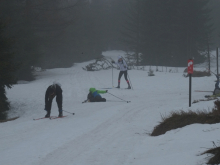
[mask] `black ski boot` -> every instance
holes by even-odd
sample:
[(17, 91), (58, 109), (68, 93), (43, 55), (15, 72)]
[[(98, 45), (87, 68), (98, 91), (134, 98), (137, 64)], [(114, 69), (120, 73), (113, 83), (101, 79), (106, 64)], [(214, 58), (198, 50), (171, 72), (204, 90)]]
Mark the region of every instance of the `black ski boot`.
[(131, 87), (129, 81), (127, 81), (128, 87), (127, 89), (131, 89)]
[(45, 116), (45, 118), (50, 118), (50, 113), (47, 113)]
[(118, 82), (118, 86), (115, 88), (120, 88), (120, 79)]
[(59, 113), (58, 117), (63, 117), (62, 110), (59, 110)]

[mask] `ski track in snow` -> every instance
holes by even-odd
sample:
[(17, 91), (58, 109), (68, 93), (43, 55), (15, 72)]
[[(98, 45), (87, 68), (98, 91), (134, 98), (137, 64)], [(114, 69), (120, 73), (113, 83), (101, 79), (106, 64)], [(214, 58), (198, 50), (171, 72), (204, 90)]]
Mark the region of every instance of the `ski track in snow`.
[[(186, 68), (179, 68), (179, 73), (159, 72), (155, 72), (156, 76), (148, 77), (147, 71), (135, 70), (129, 71), (129, 76), (132, 82), (134, 90), (130, 90), (108, 89), (109, 92), (127, 101), (132, 101), (129, 103), (124, 102), (108, 94), (101, 94), (107, 99), (106, 103), (82, 103), (87, 97), (88, 91), (91, 86), (97, 89), (112, 87), (112, 70), (108, 70), (95, 72), (87, 72), (81, 69), (89, 62), (85, 63), (77, 64), (70, 68), (52, 69), (41, 73), (37, 76), (37, 80), (28, 83), (15, 85), (11, 90), (7, 90), (7, 95), (12, 105), (10, 116), (20, 115), (19, 119), (1, 124), (0, 131), (0, 164), (9, 165), (64, 165), (143, 165), (147, 164), (160, 165), (174, 165), (205, 164), (207, 155), (197, 156), (206, 150), (204, 149), (212, 147), (212, 141), (218, 142), (220, 124), (209, 125), (194, 124), (178, 129), (170, 131), (163, 135), (154, 137), (148, 135), (161, 120), (161, 116), (167, 116), (171, 111), (182, 110), (186, 111), (191, 110), (195, 111), (214, 107), (213, 101), (203, 102), (192, 104), (191, 108), (188, 107), (188, 78), (182, 77), (182, 71)], [(53, 81), (57, 81), (61, 83), (63, 91), (63, 109), (76, 115), (67, 114), (68, 116), (62, 119), (45, 119), (33, 121), (34, 118), (43, 117), (46, 113), (44, 110), (44, 96), (46, 89)], [(192, 91), (197, 90), (213, 90), (215, 77), (193, 78), (193, 86)], [(118, 54), (123, 55), (122, 51), (105, 52), (104, 55), (111, 56), (116, 60)], [(51, 116), (59, 115), (55, 99), (52, 106)], [(192, 101), (203, 98), (204, 93), (198, 92), (192, 94)], [(113, 69), (114, 84), (116, 86), (119, 70)], [(123, 76), (120, 83), (122, 88), (128, 87)]]
[[(66, 153), (62, 158), (57, 160), (54, 164), (62, 164), (63, 160), (68, 160), (67, 164), (72, 164), (73, 162), (77, 164), (81, 162), (76, 163), (78, 159), (82, 160), (87, 161), (92, 164), (105, 164), (105, 162), (111, 162), (113, 157), (115, 157), (114, 162), (110, 163), (111, 164), (126, 162), (132, 150), (126, 149), (127, 141), (123, 139), (118, 140), (117, 138), (118, 136), (123, 137), (128, 137), (130, 133), (129, 122), (139, 111), (143, 110), (143, 107), (136, 107), (137, 110), (134, 111), (133, 108), (126, 109), (126, 112), (123, 111), (113, 116), (96, 127), (92, 130), (61, 146), (63, 147), (57, 149), (48, 155), (42, 160), (37, 164), (49, 164), (54, 163), (54, 159), (60, 155), (65, 152)], [(117, 150), (124, 150), (124, 157), (117, 158), (118, 153)], [(105, 158), (104, 162), (100, 162), (101, 155), (109, 155), (109, 158)], [(124, 129), (128, 129), (128, 131), (121, 131)], [(114, 125), (117, 124), (117, 127)], [(110, 150), (107, 149), (110, 148)]]

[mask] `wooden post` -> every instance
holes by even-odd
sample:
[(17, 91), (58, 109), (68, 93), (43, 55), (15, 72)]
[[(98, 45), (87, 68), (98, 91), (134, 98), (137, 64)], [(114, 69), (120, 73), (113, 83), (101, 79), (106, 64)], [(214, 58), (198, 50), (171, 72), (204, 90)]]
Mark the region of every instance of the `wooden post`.
[(191, 107), (191, 93), (192, 79), (192, 74), (190, 72), (189, 77), (189, 107)]
[(208, 68), (210, 71), (211, 67), (210, 69), (211, 65), (210, 67), (211, 63), (210, 54), (209, 47), (209, 43), (208, 46)]

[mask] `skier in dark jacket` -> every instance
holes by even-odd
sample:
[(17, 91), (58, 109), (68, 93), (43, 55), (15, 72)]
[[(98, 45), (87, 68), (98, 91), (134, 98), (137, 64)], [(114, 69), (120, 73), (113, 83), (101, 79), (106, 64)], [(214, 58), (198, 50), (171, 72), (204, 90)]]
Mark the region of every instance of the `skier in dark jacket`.
[(219, 97), (220, 93), (219, 82), (219, 77), (220, 76), (216, 75), (217, 80), (215, 84), (215, 88), (213, 92), (213, 95), (218, 95)]
[(103, 91), (101, 90), (97, 90), (94, 88), (90, 88), (89, 91), (89, 93), (87, 97), (87, 101), (90, 102), (106, 102), (106, 99), (101, 97), (101, 95), (99, 94), (103, 93), (101, 94), (107, 93), (107, 90)]
[(62, 117), (63, 116), (62, 111), (62, 92), (61, 85), (59, 83), (55, 82), (54, 81), (53, 85), (50, 85), (47, 89), (45, 95), (45, 109), (47, 112), (46, 116), (44, 117), (48, 118), (50, 117), (52, 102), (54, 97), (56, 96), (56, 100), (58, 108), (59, 113), (59, 117)]
[(124, 74), (124, 77), (128, 85), (128, 89), (132, 89), (131, 88), (130, 84), (127, 78), (127, 69), (128, 67), (125, 61), (122, 57), (123, 56), (119, 56), (118, 58), (118, 62), (114, 62), (116, 61), (112, 60), (112, 64), (113, 63), (117, 64), (120, 69), (119, 75), (118, 78), (118, 86), (115, 88), (120, 88), (120, 80), (123, 74)]

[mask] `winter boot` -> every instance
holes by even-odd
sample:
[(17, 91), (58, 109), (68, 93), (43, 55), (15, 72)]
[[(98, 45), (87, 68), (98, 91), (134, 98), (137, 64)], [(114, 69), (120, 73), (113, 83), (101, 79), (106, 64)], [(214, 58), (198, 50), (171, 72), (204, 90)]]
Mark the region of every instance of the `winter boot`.
[(120, 88), (120, 80), (118, 80), (118, 86), (115, 88)]
[(50, 118), (50, 113), (48, 112), (45, 116), (45, 118)]
[(58, 117), (63, 117), (62, 110), (59, 110), (59, 113)]
[(131, 87), (129, 81), (127, 79), (128, 88), (126, 89), (131, 89)]

